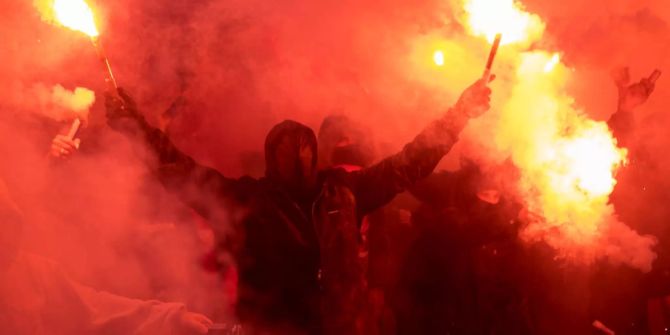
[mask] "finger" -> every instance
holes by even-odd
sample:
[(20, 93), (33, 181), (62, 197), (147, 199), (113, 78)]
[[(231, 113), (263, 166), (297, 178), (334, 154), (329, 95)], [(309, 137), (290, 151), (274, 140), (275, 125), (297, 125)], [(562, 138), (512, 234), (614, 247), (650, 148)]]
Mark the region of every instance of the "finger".
[(207, 317), (205, 315), (199, 314), (195, 314), (195, 317), (202, 323), (209, 326), (213, 324), (213, 321), (212, 321)]
[(650, 84), (647, 88), (647, 95), (650, 95), (655, 89), (655, 84), (651, 83), (653, 84)]
[(54, 138), (52, 141), (52, 145), (55, 145), (61, 147), (66, 147), (70, 145), (71, 143), (71, 141), (67, 138)]
[(123, 107), (135, 107), (135, 102), (133, 98), (131, 96), (126, 90), (122, 88), (118, 88), (118, 94), (120, 98), (121, 98), (123, 103)]
[(191, 325), (192, 330), (200, 334), (207, 334), (209, 330), (209, 327), (201, 323), (196, 322), (192, 322)]
[(646, 78), (641, 80), (641, 83), (644, 90), (645, 95), (648, 96), (652, 93), (655, 87), (655, 85), (650, 79)]
[(129, 97), (129, 95), (127, 91), (123, 88), (122, 87), (118, 87), (117, 90), (118, 95), (121, 97), (125, 98)]
[(74, 141), (67, 139), (69, 140), (60, 141), (58, 142), (58, 146), (61, 148), (71, 151), (73, 151), (77, 149), (76, 145), (74, 142)]
[(71, 154), (65, 149), (58, 149), (54, 151), (53, 150), (53, 155), (58, 158), (64, 159), (68, 157)]
[(63, 155), (68, 156), (72, 155), (75, 151), (74, 149), (62, 149), (61, 152)]
[(616, 85), (619, 89), (622, 89), (626, 87), (630, 81), (630, 71), (628, 67), (622, 67), (616, 69), (612, 71), (611, 75)]
[(653, 85), (658, 80), (662, 73), (660, 70), (656, 69), (649, 77), (648, 79)]
[(52, 146), (58, 146), (60, 147), (65, 146), (65, 143), (63, 139), (58, 138), (54, 138), (52, 141)]
[(58, 141), (59, 142), (54, 142), (52, 143), (52, 147), (58, 150), (64, 150), (68, 149), (68, 145), (64, 142)]

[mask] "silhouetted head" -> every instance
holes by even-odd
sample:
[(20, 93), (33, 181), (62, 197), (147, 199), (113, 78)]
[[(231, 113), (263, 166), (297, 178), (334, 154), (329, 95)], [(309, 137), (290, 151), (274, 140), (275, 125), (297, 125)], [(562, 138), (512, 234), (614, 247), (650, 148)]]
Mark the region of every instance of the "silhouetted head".
[(293, 196), (302, 197), (312, 193), (316, 184), (317, 141), (313, 131), (308, 127), (292, 120), (286, 120), (273, 127), (266, 138), (265, 145), (266, 177), (280, 185)]
[(373, 149), (368, 136), (363, 127), (344, 115), (330, 115), (324, 119), (320, 127), (318, 136), (319, 158), (319, 168), (326, 168), (345, 165), (351, 165), (361, 167), (367, 167), (373, 162)]

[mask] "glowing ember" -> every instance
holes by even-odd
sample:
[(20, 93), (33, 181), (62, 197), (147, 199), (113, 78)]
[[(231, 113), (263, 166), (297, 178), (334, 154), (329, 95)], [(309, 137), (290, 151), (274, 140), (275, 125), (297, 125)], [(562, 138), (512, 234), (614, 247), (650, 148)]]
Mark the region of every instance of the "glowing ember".
[(440, 49), (433, 54), (433, 60), (436, 65), (441, 67), (442, 66), (444, 65), (444, 54)]
[(502, 44), (507, 44), (519, 42), (528, 42), (540, 36), (544, 28), (543, 22), (535, 15), (525, 12), (521, 6), (513, 0), (466, 0), (465, 9), (468, 15), (468, 21), (470, 28), (475, 35), (480, 36), (485, 36), (491, 43), (497, 33), (502, 33), (503, 37)]
[(56, 20), (64, 26), (74, 30), (82, 32), (91, 37), (95, 37), (99, 34), (96, 27), (92, 10), (84, 0), (54, 0), (53, 5)]
[(560, 61), (560, 56), (557, 52), (552, 58), (546, 65), (544, 69), (544, 72), (547, 73), (551, 72), (556, 66)]

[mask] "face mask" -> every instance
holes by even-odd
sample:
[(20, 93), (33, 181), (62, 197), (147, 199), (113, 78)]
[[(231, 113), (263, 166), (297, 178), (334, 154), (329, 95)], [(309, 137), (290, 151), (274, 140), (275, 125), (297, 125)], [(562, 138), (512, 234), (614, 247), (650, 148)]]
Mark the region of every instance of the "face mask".
[(364, 149), (360, 144), (350, 144), (342, 146), (338, 146), (333, 149), (332, 156), (332, 161), (333, 165), (354, 165), (364, 167), (370, 164), (371, 159)]

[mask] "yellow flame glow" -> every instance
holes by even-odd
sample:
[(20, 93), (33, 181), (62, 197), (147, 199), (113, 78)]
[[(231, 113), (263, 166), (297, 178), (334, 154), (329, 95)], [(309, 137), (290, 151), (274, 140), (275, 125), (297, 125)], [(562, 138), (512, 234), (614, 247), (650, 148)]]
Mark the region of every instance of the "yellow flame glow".
[[(494, 150), (488, 155), (496, 163), (509, 155), (518, 171), (520, 179), (514, 185), (514, 192), (524, 204), (524, 226), (519, 235), (525, 241), (543, 241), (555, 249), (558, 257), (589, 264), (596, 259), (607, 257), (616, 263), (621, 262), (648, 272), (655, 256), (652, 247), (656, 242), (652, 237), (640, 235), (619, 221), (609, 198), (616, 184), (615, 173), (626, 161), (627, 151), (617, 146), (617, 142), (606, 123), (592, 120), (582, 111), (575, 109), (574, 100), (565, 90), (571, 73), (561, 62), (560, 54), (543, 51), (535, 47), (530, 51), (522, 51), (541, 39), (545, 25), (537, 15), (526, 12), (518, 0), (463, 0), (466, 16), (461, 21), (472, 36), (482, 36), (492, 42), (497, 33), (503, 34), (502, 44), (514, 44), (506, 49), (504, 61), (512, 61), (517, 74), (506, 83), (508, 91), (502, 103), (494, 102), (500, 114), (491, 116), (491, 123), (496, 124), (491, 132), (482, 119), (483, 131), (472, 134), (483, 147), (491, 146)], [(490, 138), (483, 134), (494, 134), (493, 144), (489, 143)], [(449, 52), (449, 64), (456, 63)]]
[(512, 0), (465, 0), (465, 10), (468, 16), (468, 21), (469, 27), (474, 34), (478, 36), (485, 36), (491, 43), (494, 39), (496, 34), (501, 33), (503, 37), (500, 44), (506, 44), (522, 42), (531, 42), (542, 34), (544, 28), (544, 24), (538, 16), (525, 12), (521, 5)]
[(543, 221), (529, 225), (524, 234), (528, 239), (544, 239), (563, 254), (572, 255), (598, 249), (599, 233), (614, 220), (608, 199), (616, 184), (615, 171), (625, 163), (627, 152), (618, 146), (606, 123), (592, 120), (573, 107), (573, 99), (563, 90), (570, 74), (566, 71), (554, 71), (546, 72), (547, 64), (551, 64), (551, 69), (564, 68), (558, 55), (537, 51), (521, 54), (516, 83), (510, 99), (504, 107), (497, 136), (498, 145), (511, 152), (515, 165), (522, 171), (523, 179), (520, 188), (529, 210), (543, 217)]
[(92, 10), (84, 0), (54, 0), (53, 5), (56, 20), (64, 26), (74, 30), (82, 32), (91, 37), (95, 37), (99, 35), (94, 19)]
[(616, 183), (613, 173), (623, 162), (626, 154), (625, 150), (618, 148), (611, 134), (604, 123), (593, 123), (583, 130), (576, 136), (559, 143), (560, 161), (567, 167), (561, 176), (562, 180), (558, 180), (559, 184), (571, 184), (575, 189), (583, 192), (590, 197), (597, 197), (608, 196), (613, 190)]

